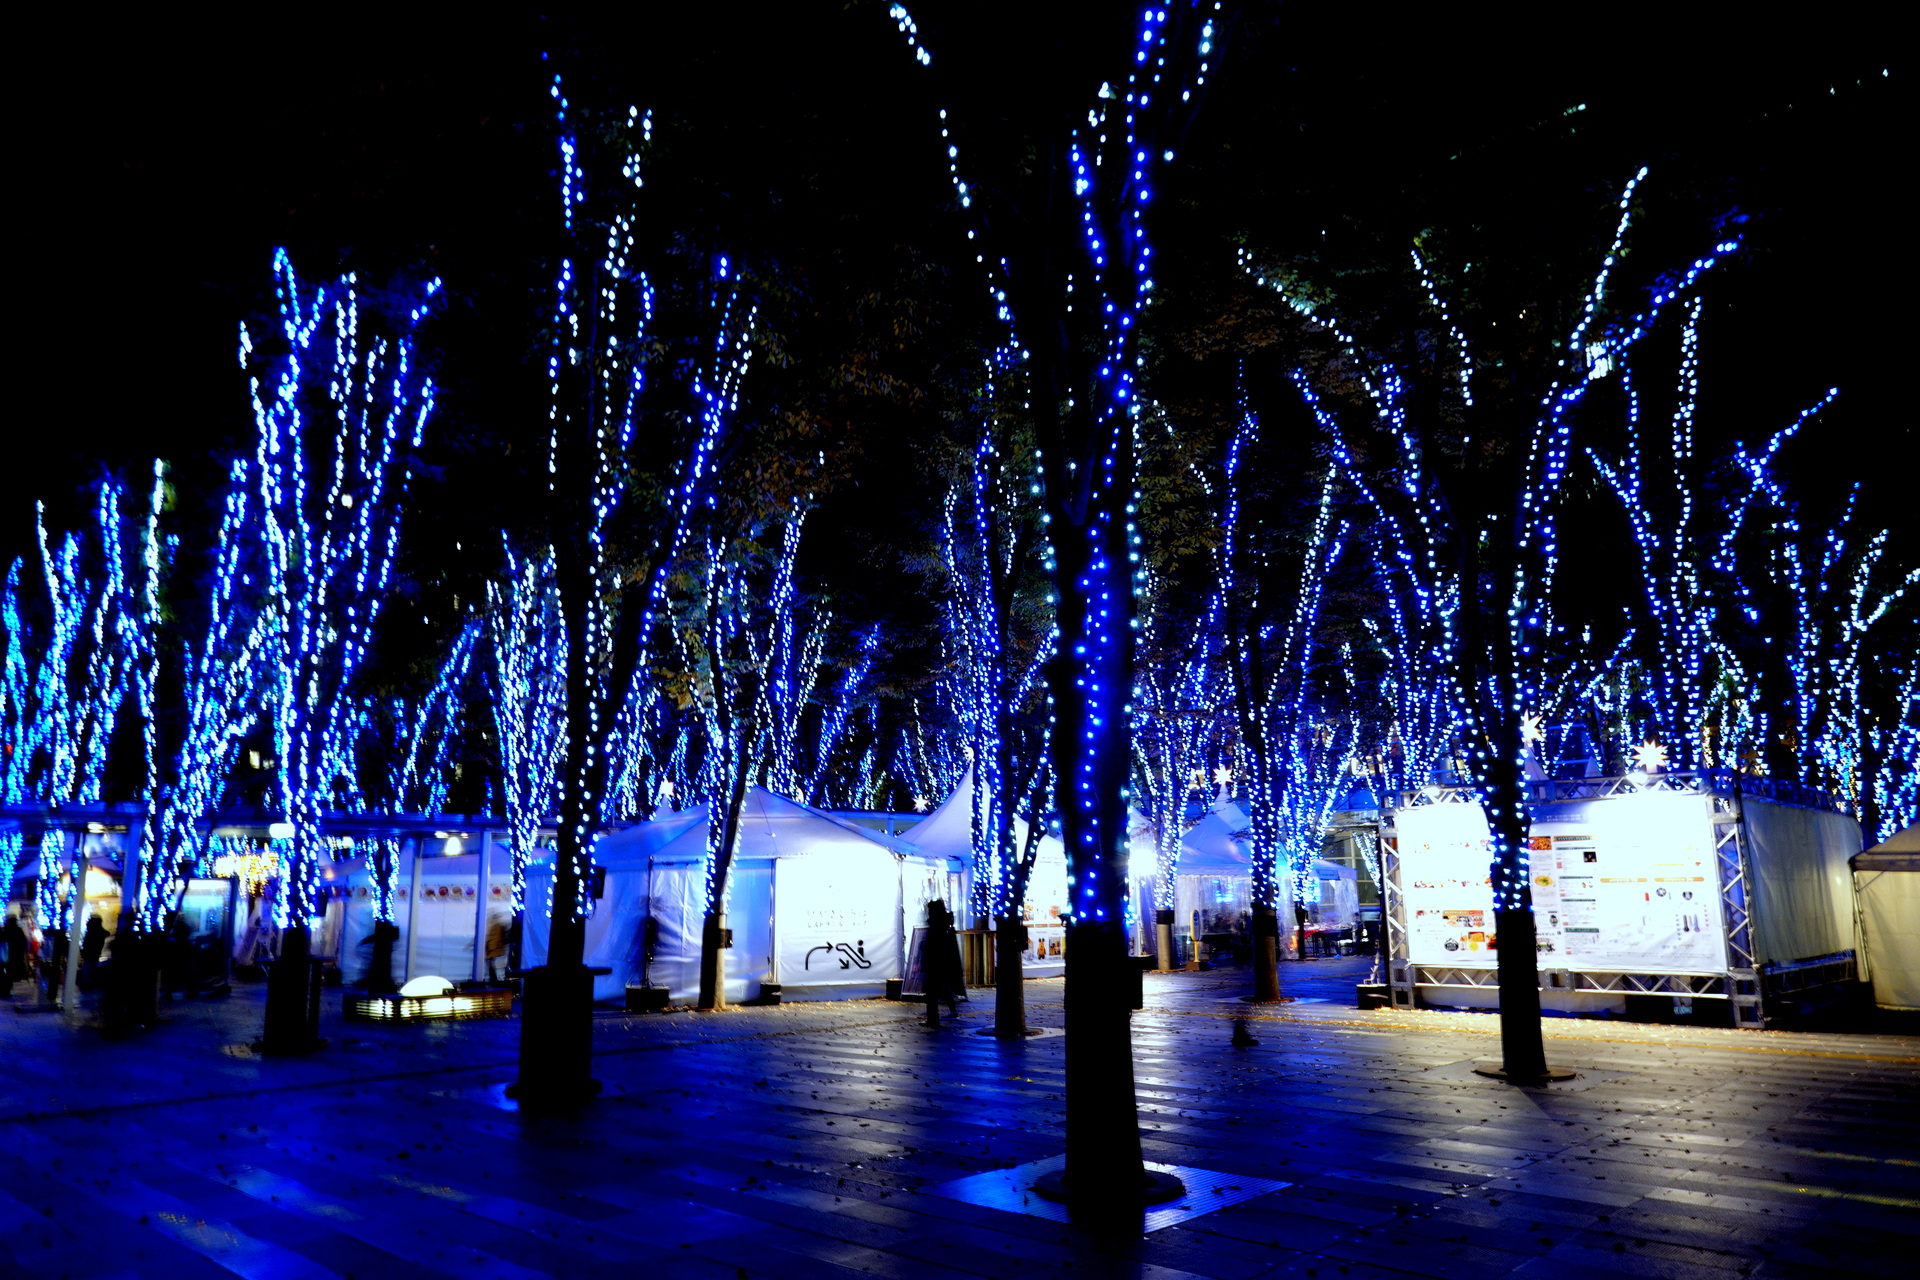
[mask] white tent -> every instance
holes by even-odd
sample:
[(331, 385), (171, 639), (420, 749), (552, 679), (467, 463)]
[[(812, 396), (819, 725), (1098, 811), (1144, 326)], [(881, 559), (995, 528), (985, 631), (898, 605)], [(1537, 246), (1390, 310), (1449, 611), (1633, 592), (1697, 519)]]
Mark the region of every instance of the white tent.
[[(418, 976), (440, 976), (456, 982), (475, 977), (474, 956), (479, 895), (479, 853), (428, 853), (420, 858), (417, 903), (411, 841), (395, 862), (394, 921), (400, 932), (392, 957), (394, 979), (402, 983)], [(332, 953), (336, 928), (338, 965), (344, 982), (356, 985), (365, 980), (373, 956), (374, 878), (361, 859), (357, 859), (343, 867), (329, 869), (347, 890), (337, 917), (331, 909), (316, 950)], [(512, 919), (510, 853), (502, 840), (492, 850), (486, 908), (490, 927), (507, 928)], [(462, 849), (478, 845), (477, 840), (431, 842), (430, 848), (444, 849), (448, 843)]]
[[(725, 955), (727, 998), (733, 1002), (757, 996), (762, 984), (779, 984), (789, 994), (875, 987), (902, 974), (905, 938), (923, 920), (926, 902), (937, 898), (953, 906), (955, 870), (946, 859), (924, 854), (912, 844), (753, 787), (744, 801), (729, 886), (728, 921), (735, 943)], [(668, 988), (674, 1001), (697, 997), (709, 819), (703, 806), (611, 834), (596, 843), (594, 861), (606, 869), (604, 892), (587, 924), (586, 963), (612, 971), (595, 979), (595, 999), (618, 999), (628, 984), (646, 980)], [(529, 867), (523, 952), (526, 965), (544, 962), (549, 926), (542, 910), (552, 890), (551, 860)]]
[[(1064, 928), (1062, 921), (1067, 905), (1066, 850), (1057, 838), (1047, 833), (1041, 836), (1023, 905), (1029, 935), (1028, 952), (1022, 971), (1028, 976), (1050, 976), (1064, 971)], [(969, 769), (951, 795), (905, 835), (922, 854), (942, 859), (963, 870), (963, 878), (970, 879), (972, 860), (972, 811), (974, 791), (974, 770)], [(1013, 821), (1015, 848), (1024, 849), (1030, 834), (1028, 824), (1017, 817)]]
[(1920, 1010), (1920, 825), (1909, 827), (1851, 859), (1863, 943), (1864, 975), (1871, 983), (1876, 1004), (1887, 1009)]
[[(1184, 834), (1176, 884), (1176, 922), (1191, 927), (1197, 922), (1200, 934), (1246, 931), (1251, 908), (1251, 858), (1245, 841), (1236, 837), (1250, 825), (1250, 818), (1233, 801), (1221, 800)], [(1308, 905), (1313, 925), (1336, 928), (1353, 926), (1358, 916), (1357, 874), (1354, 869), (1316, 857), (1312, 866), (1319, 893)], [(1147, 866), (1151, 866), (1150, 843), (1140, 846)], [(1283, 928), (1291, 928), (1293, 921), (1283, 920)]]

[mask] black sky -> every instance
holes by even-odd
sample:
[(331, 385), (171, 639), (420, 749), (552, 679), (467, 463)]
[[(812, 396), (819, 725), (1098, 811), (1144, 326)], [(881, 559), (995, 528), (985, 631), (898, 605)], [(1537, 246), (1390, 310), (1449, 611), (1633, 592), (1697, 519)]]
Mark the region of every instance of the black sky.
[[(446, 384), (436, 458), (457, 481), (537, 406), (540, 380), (527, 374), (553, 193), (544, 83), (554, 66), (676, 119), (693, 232), (758, 248), (882, 237), (959, 260), (930, 112), (936, 91), (989, 142), (996, 124), (1061, 93), (1091, 91), (1104, 49), (1127, 29), (1127, 6), (937, 4), (915, 8), (939, 71), (931, 81), (908, 62), (881, 2), (714, 5), (639, 4), (538, 13), (275, 8), (231, 18), (151, 9), (110, 17), (76, 7), (42, 14), (16, 49), (16, 232), (22, 245), (13, 427), (26, 457), (0, 504), (6, 551), (26, 548), (35, 498), (62, 508), (105, 467), (140, 467), (157, 451), (190, 469), (227, 453), (251, 431), (232, 350), (236, 322), (262, 310), (271, 247), (288, 243), (310, 276), (351, 264), (373, 279), (404, 269), (446, 276), (457, 313), (441, 332)], [(1169, 262), (1215, 263), (1237, 236), (1281, 249), (1341, 220), (1401, 236), (1440, 216), (1545, 225), (1591, 206), (1641, 163), (1650, 164), (1648, 252), (1690, 256), (1727, 212), (1747, 213), (1750, 250), (1711, 290), (1709, 432), (1744, 438), (1770, 428), (1828, 384), (1848, 389), (1832, 428), (1848, 447), (1819, 451), (1806, 465), (1840, 480), (1911, 448), (1914, 428), (1902, 397), (1910, 269), (1901, 255), (1904, 95), (1889, 6), (1829, 6), (1787, 22), (1645, 4), (1568, 9), (1306, 3), (1251, 7), (1171, 190)]]

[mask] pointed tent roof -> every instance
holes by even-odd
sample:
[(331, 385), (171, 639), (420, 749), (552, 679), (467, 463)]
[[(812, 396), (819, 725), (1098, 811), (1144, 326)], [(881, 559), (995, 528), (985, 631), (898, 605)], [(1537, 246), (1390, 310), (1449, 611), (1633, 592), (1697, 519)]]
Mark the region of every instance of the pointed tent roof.
[(1920, 871), (1920, 823), (1896, 833), (1884, 841), (1854, 856), (1850, 862), (1854, 871)]
[[(755, 786), (749, 787), (741, 808), (738, 859), (749, 860), (802, 856), (822, 846), (873, 844), (890, 852), (915, 857), (927, 857), (913, 842), (864, 827)], [(603, 865), (644, 866), (648, 861), (678, 863), (702, 861), (706, 855), (709, 823), (707, 806), (697, 806), (663, 819), (642, 823), (602, 838), (595, 848), (595, 860)]]
[[(973, 767), (969, 766), (952, 793), (924, 819), (908, 830), (907, 838), (922, 852), (970, 866), (972, 857), (972, 811), (975, 781)], [(1028, 832), (1027, 822), (1016, 815), (1013, 820), (1016, 846), (1024, 847)], [(1056, 836), (1043, 833), (1041, 840), (1042, 851), (1056, 851), (1064, 858), (1064, 848)]]
[(973, 768), (970, 764), (951, 794), (925, 817), (908, 830), (908, 838), (921, 852), (970, 863), (972, 854), (972, 809), (975, 784)]

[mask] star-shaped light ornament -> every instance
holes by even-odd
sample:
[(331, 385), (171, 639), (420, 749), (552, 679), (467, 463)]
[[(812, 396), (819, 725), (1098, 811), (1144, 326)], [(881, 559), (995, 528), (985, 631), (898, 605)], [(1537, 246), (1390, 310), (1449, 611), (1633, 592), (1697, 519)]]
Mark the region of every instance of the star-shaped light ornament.
[(1649, 739), (1634, 749), (1634, 759), (1637, 767), (1649, 773), (1658, 772), (1666, 767), (1668, 760), (1668, 752), (1664, 746)]
[(1232, 781), (1234, 777), (1234, 771), (1228, 766), (1219, 766), (1215, 768), (1213, 776), (1215, 783), (1224, 785)]
[(1543, 721), (1544, 717), (1539, 714), (1524, 714), (1521, 720), (1521, 735), (1523, 743), (1534, 743), (1544, 740), (1545, 734)]
[(924, 795), (916, 795), (913, 799), (912, 804), (914, 812), (919, 813), (924, 813), (928, 811), (930, 806), (930, 798)]

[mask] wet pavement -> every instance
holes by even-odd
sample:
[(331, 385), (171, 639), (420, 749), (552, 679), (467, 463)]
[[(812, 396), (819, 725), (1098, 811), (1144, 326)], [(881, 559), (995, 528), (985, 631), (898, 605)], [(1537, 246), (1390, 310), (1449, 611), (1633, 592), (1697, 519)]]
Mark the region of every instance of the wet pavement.
[[(1887, 1277), (1912, 1274), (1920, 1230), (1920, 1036), (1734, 1031), (1550, 1019), (1549, 1057), (1580, 1074), (1568, 1083), (1518, 1090), (1472, 1073), (1498, 1051), (1494, 1018), (1475, 1014), (1358, 1012), (1350, 996), (1366, 962), (1340, 959), (1285, 967), (1290, 1004), (1247, 1007), (1245, 977), (1229, 971), (1147, 976), (1147, 1009), (1135, 1015), (1137, 1083), (1148, 1159), (1287, 1185), (1150, 1233), (1103, 1234), (932, 1193), (958, 1179), (1059, 1154), (1063, 1042), (1056, 1034), (1008, 1044), (971, 1033), (990, 1021), (990, 992), (938, 1033), (921, 1027), (917, 1008), (872, 1000), (595, 1020), (596, 1072), (607, 1093), (575, 1119), (521, 1115), (503, 1095), (517, 1049), (517, 1020), (404, 1027), (343, 1023), (329, 992), (325, 1051), (302, 1059), (259, 1059), (244, 1047), (261, 1026), (258, 987), (222, 1002), (169, 1004), (163, 1025), (125, 1042), (0, 1006), (0, 1275), (46, 1277), (608, 1276), (689, 1277), (1257, 1277)], [(1029, 983), (1030, 1022), (1058, 1028), (1060, 982)], [(1232, 1048), (1233, 1019), (1244, 1015), (1258, 1046)]]

